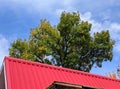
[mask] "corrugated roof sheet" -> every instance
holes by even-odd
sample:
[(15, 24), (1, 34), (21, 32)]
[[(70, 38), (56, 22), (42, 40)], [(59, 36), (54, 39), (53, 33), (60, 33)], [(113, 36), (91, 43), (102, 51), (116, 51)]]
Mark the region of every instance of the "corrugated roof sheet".
[(91, 86), (106, 89), (120, 89), (120, 80), (116, 79), (114, 79), (98, 75), (88, 73), (75, 70), (64, 68), (54, 66), (40, 63), (28, 61), (27, 60), (23, 60), (16, 58), (9, 57), (5, 57), (5, 61), (4, 59), (6, 73), (7, 85), (8, 89), (45, 89), (49, 86), (55, 81), (66, 82), (66, 83), (77, 84), (87, 86)]

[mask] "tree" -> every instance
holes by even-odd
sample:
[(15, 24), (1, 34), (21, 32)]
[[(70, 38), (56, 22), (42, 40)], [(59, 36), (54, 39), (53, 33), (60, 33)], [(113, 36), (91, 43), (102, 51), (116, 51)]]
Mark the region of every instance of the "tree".
[(107, 74), (108, 77), (113, 78), (120, 79), (120, 65), (118, 65), (116, 70), (111, 73), (109, 71)]
[(107, 75), (108, 77), (117, 79), (117, 76), (116, 72), (111, 72), (113, 73), (108, 72)]
[(58, 40), (59, 36), (59, 35), (56, 29), (51, 26), (50, 23), (45, 20), (41, 20), (41, 22), (40, 26), (39, 26), (36, 28), (35, 29), (31, 29), (30, 36), (29, 35), (29, 39), (27, 42), (25, 38), (23, 41), (20, 39), (18, 39), (11, 44), (11, 49), (10, 47), (9, 52), (10, 56), (14, 57), (21, 58), (34, 61), (38, 61), (44, 63), (49, 63), (51, 64), (49, 60), (45, 58), (47, 57), (45, 56), (51, 55), (51, 51), (52, 51), (51, 49), (53, 45), (54, 44), (55, 44), (57, 38)]
[[(31, 32), (28, 41), (24, 40), (23, 41), (19, 39), (13, 42), (9, 51), (10, 55), (11, 56), (26, 59), (30, 59), (34, 61), (38, 61), (43, 63), (47, 63), (59, 66), (75, 69), (89, 72), (93, 66), (94, 65), (100, 67), (102, 66), (102, 62), (107, 61), (111, 61), (112, 59), (112, 51), (114, 43), (114, 42), (110, 37), (109, 31), (96, 32), (92, 37), (90, 33), (92, 25), (86, 21), (86, 22), (81, 20), (78, 12), (69, 13), (65, 12), (64, 12), (61, 14), (60, 21), (57, 26), (51, 26), (51, 24), (45, 20), (42, 20), (40, 26), (31, 30)], [(51, 56), (52, 59), (50, 59), (46, 56)]]

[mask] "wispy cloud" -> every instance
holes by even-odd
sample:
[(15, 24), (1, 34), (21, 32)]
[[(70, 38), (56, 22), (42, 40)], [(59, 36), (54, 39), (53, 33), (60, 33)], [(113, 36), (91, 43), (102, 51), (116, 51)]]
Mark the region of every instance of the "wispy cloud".
[(90, 22), (92, 24), (91, 33), (93, 34), (95, 32), (99, 32), (103, 30), (109, 30), (111, 38), (112, 39), (116, 42), (115, 43), (113, 50), (114, 54), (114, 58), (117, 62), (119, 60), (120, 56), (119, 57), (120, 53), (120, 23), (107, 21), (106, 18), (103, 22), (99, 22), (93, 19), (92, 17), (92, 13), (91, 12), (87, 12), (83, 14), (81, 14), (81, 16), (82, 20)]
[(0, 67), (3, 61), (4, 56), (7, 56), (8, 54), (9, 42), (7, 39), (0, 34)]
[[(60, 1), (52, 0), (48, 2), (48, 0), (41, 0), (43, 1), (39, 0), (33, 0), (35, 1), (31, 0), (2, 0), (0, 1), (2, 4), (0, 5), (4, 4), (5, 7), (7, 5), (12, 7), (9, 8), (14, 8), (19, 9), (17, 8), (16, 7), (16, 6), (22, 8), (27, 9), (29, 11), (30, 10), (34, 11), (34, 10), (39, 12), (40, 11), (48, 11), (52, 9), (56, 10), (54, 9), (59, 8), (63, 8), (70, 7), (74, 5), (73, 1), (74, 2), (73, 0), (66, 1), (68, 0), (63, 0), (62, 2)], [(9, 1), (9, 5), (8, 3)]]
[[(92, 16), (93, 16), (91, 12), (87, 12), (83, 14), (81, 14), (81, 16), (82, 20), (87, 21), (92, 24), (92, 31), (91, 29), (92, 33), (95, 32), (99, 32), (103, 30), (109, 30), (111, 35), (111, 38), (115, 40), (120, 40), (119, 36), (120, 32), (120, 23), (114, 22), (109, 21), (105, 19), (103, 22), (100, 22), (93, 19)], [(102, 18), (101, 17), (101, 19), (102, 19)]]
[[(95, 15), (102, 17), (103, 21), (105, 19), (110, 19), (112, 12), (113, 12), (111, 7), (120, 5), (120, 1), (118, 0), (109, 0), (109, 4), (108, 1), (103, 0), (99, 0), (92, 2), (94, 1), (88, 0), (87, 1), (87, 2), (84, 0), (68, 0), (70, 1), (66, 0), (62, 0), (62, 3), (61, 1), (51, 0), (48, 3), (48, 0), (33, 0), (35, 1), (31, 0), (0, 0), (1, 5), (0, 6), (1, 7), (5, 7), (10, 8), (14, 11), (19, 14), (20, 12), (24, 11), (24, 13), (28, 13), (29, 15), (32, 14), (32, 15), (34, 14), (38, 16), (41, 15), (43, 16), (45, 14), (49, 15), (51, 18), (55, 17), (60, 16), (61, 12), (64, 11), (79, 11), (83, 13), (84, 12), (89, 11), (95, 14), (92, 15), (97, 16)], [(114, 12), (114, 14), (118, 14), (118, 12)]]

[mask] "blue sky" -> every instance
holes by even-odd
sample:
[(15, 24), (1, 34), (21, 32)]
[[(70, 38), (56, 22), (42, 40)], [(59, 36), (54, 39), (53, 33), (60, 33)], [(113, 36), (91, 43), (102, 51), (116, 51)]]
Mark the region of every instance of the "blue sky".
[(34, 28), (39, 25), (40, 21), (40, 20), (45, 18), (49, 21), (50, 21), (53, 26), (59, 22), (59, 18), (62, 11), (69, 11), (67, 12), (79, 11), (80, 13), (81, 19), (85, 21), (88, 21), (93, 24), (92, 25), (91, 33), (95, 32), (99, 32), (103, 30), (109, 30), (111, 35), (111, 38), (116, 42), (114, 46), (113, 53), (114, 56), (112, 62), (104, 62), (102, 68), (98, 68), (94, 67), (93, 68), (91, 71), (91, 73), (102, 74), (100, 75), (105, 75), (106, 72), (109, 72), (116, 71), (117, 65), (120, 64), (120, 36), (119, 38), (120, 32), (120, 0), (95, 0), (97, 1), (89, 0), (49, 0), (51, 1), (45, 0), (0, 0), (0, 67), (5, 56), (8, 55), (8, 48), (10, 47), (10, 43), (17, 39), (18, 38), (28, 38), (29, 33), (31, 28)]

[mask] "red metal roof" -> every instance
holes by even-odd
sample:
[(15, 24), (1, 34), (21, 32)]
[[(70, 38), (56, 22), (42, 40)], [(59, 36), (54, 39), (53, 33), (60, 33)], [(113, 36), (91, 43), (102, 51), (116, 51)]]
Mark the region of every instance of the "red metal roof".
[(114, 79), (98, 75), (88, 73), (75, 70), (64, 68), (54, 66), (40, 63), (33, 62), (25, 60), (21, 60), (17, 58), (7, 57), (5, 57), (4, 61), (5, 69), (7, 84), (8, 89), (45, 89), (55, 81), (66, 82), (66, 83), (77, 84), (87, 86), (91, 86), (106, 89), (120, 89), (120, 80), (116, 79)]

